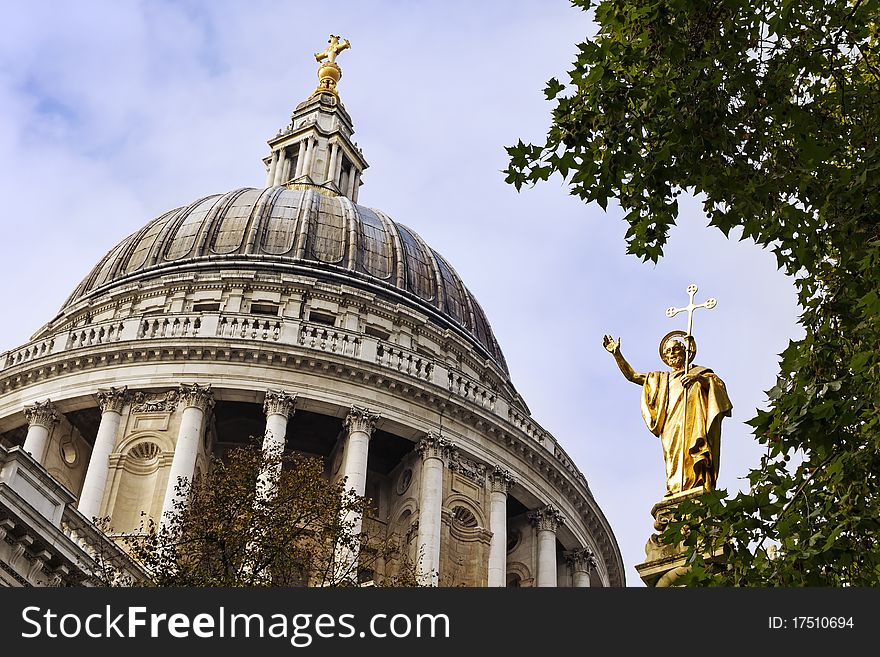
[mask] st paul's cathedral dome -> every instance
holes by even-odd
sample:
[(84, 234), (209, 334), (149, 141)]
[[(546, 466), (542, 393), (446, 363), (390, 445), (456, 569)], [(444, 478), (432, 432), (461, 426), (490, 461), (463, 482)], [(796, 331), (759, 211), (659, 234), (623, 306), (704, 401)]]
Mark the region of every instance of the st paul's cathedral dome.
[(137, 579), (139, 570), (93, 520), (107, 517), (115, 533), (136, 533), (144, 517), (160, 523), (179, 498), (176, 483), (206, 473), (213, 458), (257, 435), (281, 450), (322, 458), (327, 479), (344, 482), (374, 504), (359, 522), (391, 549), (388, 556), (357, 573), (361, 583), (393, 575), (407, 563), (416, 563), (426, 584), (465, 586), (625, 586), (622, 558), (611, 528), (582, 474), (557, 439), (540, 425), (513, 384), (505, 359), (483, 310), (451, 264), (411, 228), (357, 201), (367, 160), (353, 140), (353, 125), (336, 88), (342, 72), (334, 58), (350, 44), (331, 36), (329, 49), (317, 55), (319, 87), (295, 108), (288, 123), (268, 141), (264, 188), (245, 187), (195, 200), (163, 214), (119, 242), (75, 288), (59, 312), (24, 345), (0, 354), (0, 483), (14, 493), (0, 498), (0, 585), (79, 585), (95, 581), (101, 556), (117, 550), (121, 570)]

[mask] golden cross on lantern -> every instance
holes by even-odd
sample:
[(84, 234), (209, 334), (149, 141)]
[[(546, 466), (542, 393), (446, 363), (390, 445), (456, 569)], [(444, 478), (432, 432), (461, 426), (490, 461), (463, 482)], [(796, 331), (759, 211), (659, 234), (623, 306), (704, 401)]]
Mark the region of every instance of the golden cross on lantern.
[(686, 290), (689, 295), (689, 304), (682, 308), (669, 307), (666, 311), (666, 316), (671, 318), (681, 312), (688, 312), (688, 318), (687, 333), (685, 337), (686, 356), (685, 365), (685, 372), (689, 370), (690, 352), (690, 347), (692, 334), (693, 320), (693, 314), (696, 309), (701, 308), (713, 309), (717, 303), (715, 298), (710, 298), (705, 302), (701, 304), (694, 304), (694, 297), (698, 289), (697, 284), (690, 284)]
[(340, 44), (340, 37), (336, 35), (330, 35), (328, 42), (328, 46), (324, 51), (315, 54), (316, 61), (321, 62), (326, 59), (328, 63), (334, 63), (337, 56), (340, 52), (351, 47), (349, 41), (344, 38)]

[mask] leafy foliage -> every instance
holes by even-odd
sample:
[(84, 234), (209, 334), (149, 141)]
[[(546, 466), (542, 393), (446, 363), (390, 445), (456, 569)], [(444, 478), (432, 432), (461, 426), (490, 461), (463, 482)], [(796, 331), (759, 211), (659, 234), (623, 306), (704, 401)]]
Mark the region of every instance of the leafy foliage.
[[(325, 478), (323, 460), (296, 454), (280, 454), (263, 450), (256, 444), (231, 450), (224, 459), (213, 458), (209, 474), (195, 480), (178, 500), (168, 522), (158, 527), (150, 520), (141, 532), (124, 539), (129, 553), (148, 573), (156, 586), (229, 587), (279, 586), (352, 586), (358, 583), (358, 568), (368, 571), (376, 559), (385, 556), (385, 543), (356, 528), (355, 518), (368, 514), (370, 501), (345, 488), (343, 481), (333, 484)], [(397, 576), (377, 581), (376, 585), (397, 586), (417, 585), (414, 568), (403, 566)]]
[[(778, 383), (768, 394), (771, 406), (748, 422), (767, 453), (749, 474), (750, 490), (732, 497), (720, 490), (679, 506), (679, 520), (670, 524), (664, 538), (689, 546), (692, 568), (682, 582), (692, 585), (825, 586), (880, 584), (880, 238), (878, 132), (880, 128), (880, 2), (876, 0), (721, 0), (711, 3), (677, 0), (573, 1), (573, 5), (595, 12), (598, 34), (581, 44), (566, 85), (551, 79), (544, 94), (556, 103), (546, 143), (511, 145), (506, 180), (518, 189), (558, 173), (566, 179), (573, 194), (604, 207), (614, 198), (626, 213), (628, 253), (656, 263), (678, 214), (677, 197), (684, 192), (700, 197), (710, 224), (729, 236), (732, 230), (775, 253), (780, 268), (795, 279), (806, 338), (792, 342), (781, 355)], [(718, 561), (703, 558), (717, 549), (725, 555)]]

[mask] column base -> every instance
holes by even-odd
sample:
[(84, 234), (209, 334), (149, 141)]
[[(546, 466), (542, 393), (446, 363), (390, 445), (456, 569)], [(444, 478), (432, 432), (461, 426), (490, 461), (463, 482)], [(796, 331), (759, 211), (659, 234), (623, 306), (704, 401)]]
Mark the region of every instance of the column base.
[[(673, 516), (670, 508), (685, 500), (700, 496), (705, 492), (703, 488), (687, 490), (664, 498), (652, 507), (651, 513), (654, 518), (654, 532), (645, 544), (646, 561), (635, 566), (645, 586), (658, 588), (676, 586), (675, 581), (688, 570), (684, 546), (664, 544), (659, 541), (660, 535)], [(721, 559), (722, 553), (720, 550), (710, 558), (714, 561)]]

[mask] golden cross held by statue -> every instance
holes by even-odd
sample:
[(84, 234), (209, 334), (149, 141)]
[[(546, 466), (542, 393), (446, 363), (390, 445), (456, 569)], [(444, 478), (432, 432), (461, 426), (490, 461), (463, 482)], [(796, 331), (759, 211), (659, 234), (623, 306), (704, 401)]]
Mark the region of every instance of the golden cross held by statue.
[(347, 39), (343, 39), (340, 43), (340, 37), (336, 35), (330, 35), (328, 42), (328, 46), (324, 51), (315, 54), (316, 61), (321, 62), (326, 59), (328, 63), (335, 63), (336, 57), (342, 51), (351, 47), (350, 43)]
[(692, 355), (690, 351), (693, 323), (693, 314), (696, 309), (701, 308), (705, 308), (710, 309), (714, 308), (717, 302), (714, 298), (710, 298), (705, 302), (701, 304), (694, 304), (694, 297), (698, 289), (697, 284), (690, 284), (686, 290), (689, 295), (689, 304), (682, 308), (669, 307), (666, 311), (666, 317), (671, 318), (681, 312), (688, 312), (688, 319), (687, 332), (685, 342), (686, 351), (685, 372), (687, 373)]

